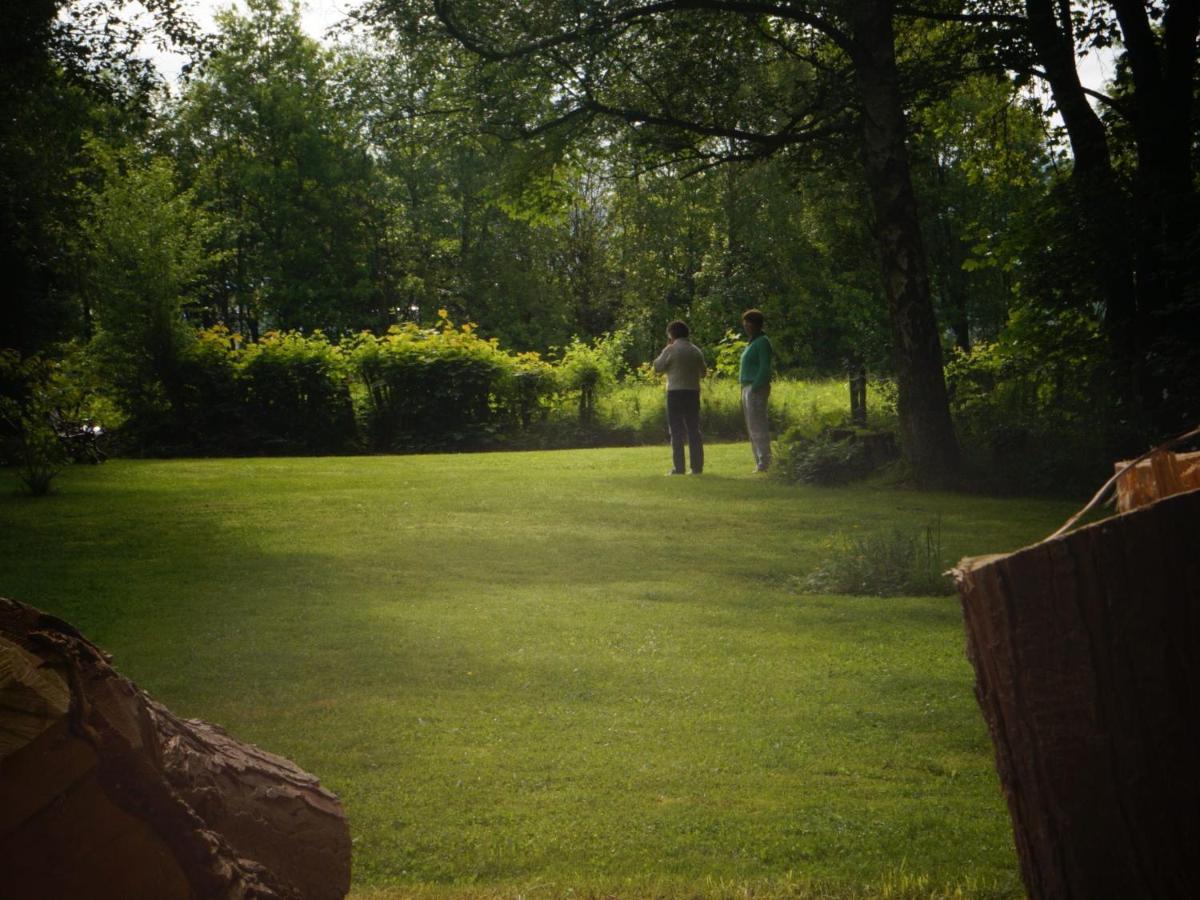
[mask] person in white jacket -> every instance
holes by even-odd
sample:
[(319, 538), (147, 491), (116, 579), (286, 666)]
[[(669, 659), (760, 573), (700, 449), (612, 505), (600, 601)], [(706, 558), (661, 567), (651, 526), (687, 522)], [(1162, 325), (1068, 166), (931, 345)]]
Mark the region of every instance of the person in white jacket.
[(684, 321), (674, 320), (667, 327), (668, 344), (653, 362), (654, 371), (667, 374), (666, 394), (668, 419), (673, 457), (673, 468), (669, 475), (685, 475), (685, 442), (693, 476), (701, 474), (704, 466), (703, 442), (700, 427), (700, 397), (701, 379), (707, 371), (703, 353), (689, 340), (690, 330)]

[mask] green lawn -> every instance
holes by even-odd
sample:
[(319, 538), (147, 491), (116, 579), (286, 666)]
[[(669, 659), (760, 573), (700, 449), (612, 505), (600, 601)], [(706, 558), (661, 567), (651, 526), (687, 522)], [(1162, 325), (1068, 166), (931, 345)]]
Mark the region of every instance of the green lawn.
[(983, 721), (975, 704), (956, 597), (883, 599), (805, 595), (794, 588), (834, 532), (924, 525), (940, 513), (947, 563), (962, 555), (1011, 549), (1045, 535), (1073, 512), (1073, 503), (992, 499), (861, 487), (837, 490), (788, 487), (752, 476), (745, 444), (711, 446), (706, 476), (667, 479), (668, 448), (436, 456), (117, 462), (63, 473), (54, 497), (17, 497), (14, 473), (0, 471), (0, 592), (63, 616), (115, 656), (115, 666), (177, 712), (221, 723), (236, 735), (294, 759), (343, 797), (354, 837), (354, 888), (364, 896), (461, 895), (855, 896), (1019, 895), (1011, 834)]

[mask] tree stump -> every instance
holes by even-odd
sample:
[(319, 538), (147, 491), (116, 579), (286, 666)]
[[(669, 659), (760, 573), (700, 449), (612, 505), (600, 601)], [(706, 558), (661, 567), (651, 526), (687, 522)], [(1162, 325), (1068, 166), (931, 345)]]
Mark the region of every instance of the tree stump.
[(214, 725), (176, 717), (114, 671), (103, 653), (66, 623), (17, 602), (0, 598), (0, 895), (28, 900), (72, 897), (171, 900), (178, 898), (342, 898), (350, 887), (350, 837), (340, 802), (312, 777), (287, 760), (234, 739)]
[(976, 693), (994, 744), (998, 774), (1009, 808), (1025, 887), (1032, 898), (1200, 897), (1200, 868), (1195, 863), (1200, 840), (1200, 693), (1200, 492), (1191, 490), (1008, 555), (964, 560), (955, 571), (965, 618), (967, 652), (976, 672)]
[(1129, 468), (1127, 462), (1115, 463), (1115, 470), (1120, 473), (1116, 483), (1117, 507), (1120, 512), (1127, 512), (1169, 495), (1200, 488), (1200, 453), (1176, 453), (1160, 450)]

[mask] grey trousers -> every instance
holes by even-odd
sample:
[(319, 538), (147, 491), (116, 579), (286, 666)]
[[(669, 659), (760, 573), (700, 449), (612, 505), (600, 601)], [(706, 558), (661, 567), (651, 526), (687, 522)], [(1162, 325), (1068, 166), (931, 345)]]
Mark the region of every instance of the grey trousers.
[(757, 469), (764, 472), (769, 466), (771, 461), (771, 452), (768, 416), (768, 403), (770, 392), (770, 386), (760, 389), (755, 389), (750, 385), (743, 385), (741, 397), (743, 410)]

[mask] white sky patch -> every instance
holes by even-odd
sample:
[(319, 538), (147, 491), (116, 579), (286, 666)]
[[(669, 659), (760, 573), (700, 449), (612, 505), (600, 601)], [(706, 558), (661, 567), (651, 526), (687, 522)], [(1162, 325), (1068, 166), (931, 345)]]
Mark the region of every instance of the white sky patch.
[[(317, 40), (323, 40), (326, 32), (359, 6), (361, 0), (302, 0), (300, 5), (302, 30), (309, 36)], [(196, 22), (201, 30), (211, 34), (217, 31), (215, 16), (218, 11), (232, 8), (242, 13), (246, 13), (246, 5), (240, 0), (185, 0), (184, 9)], [(185, 55), (160, 51), (152, 47), (146, 47), (147, 55), (170, 84), (177, 83), (182, 66), (189, 60)], [(139, 4), (133, 3), (131, 7), (136, 8)]]
[[(1077, 61), (1077, 67), (1083, 86), (1107, 94), (1107, 86), (1115, 74), (1117, 56), (1120, 48), (1107, 48), (1109, 49), (1091, 51), (1081, 59)], [(1093, 106), (1099, 101), (1092, 99)]]

